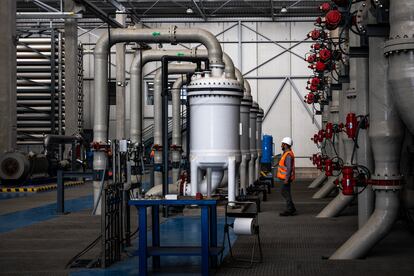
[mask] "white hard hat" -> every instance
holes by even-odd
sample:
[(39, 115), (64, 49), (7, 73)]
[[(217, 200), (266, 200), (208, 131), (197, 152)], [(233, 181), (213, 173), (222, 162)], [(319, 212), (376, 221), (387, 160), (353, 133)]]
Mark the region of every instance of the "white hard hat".
[(292, 138), (288, 137), (284, 137), (282, 140), (282, 143), (284, 143), (290, 146), (294, 145), (293, 144)]

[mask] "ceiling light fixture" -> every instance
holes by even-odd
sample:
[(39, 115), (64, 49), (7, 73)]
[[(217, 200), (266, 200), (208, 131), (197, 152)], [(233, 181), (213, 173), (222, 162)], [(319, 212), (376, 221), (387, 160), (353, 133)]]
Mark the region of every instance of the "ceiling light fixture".
[(189, 14), (193, 14), (194, 13), (193, 9), (189, 8), (187, 8), (186, 13)]
[(279, 11), (282, 13), (287, 13), (288, 12), (288, 8), (287, 10), (286, 6), (282, 6), (281, 10)]

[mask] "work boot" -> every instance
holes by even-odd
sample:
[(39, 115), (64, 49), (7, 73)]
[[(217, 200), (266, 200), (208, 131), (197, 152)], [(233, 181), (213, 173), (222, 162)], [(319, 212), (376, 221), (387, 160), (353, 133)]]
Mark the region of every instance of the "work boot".
[(292, 216), (296, 215), (296, 210), (290, 211), (287, 210), (278, 214), (281, 216)]

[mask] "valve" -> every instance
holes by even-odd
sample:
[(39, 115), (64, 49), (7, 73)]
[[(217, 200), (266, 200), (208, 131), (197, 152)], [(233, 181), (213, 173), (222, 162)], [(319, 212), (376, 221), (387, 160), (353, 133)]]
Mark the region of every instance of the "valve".
[(315, 64), (314, 68), (317, 72), (321, 72), (325, 71), (326, 67), (325, 63), (324, 63), (320, 61), (319, 61)]
[(318, 142), (318, 134), (316, 134), (318, 133), (314, 134), (313, 138), (310, 139), (313, 140), (316, 145)]
[(331, 51), (328, 49), (321, 49), (319, 53), (319, 56), (322, 61), (327, 61), (331, 58), (332, 54), (331, 56)]
[(325, 138), (327, 139), (331, 139), (333, 136), (333, 124), (329, 122), (327, 124), (326, 122), (325, 131)]
[(326, 13), (326, 12), (330, 11), (331, 7), (331, 4), (328, 2), (324, 2), (326, 3), (322, 3), (319, 8), (322, 12)]
[(333, 174), (333, 161), (331, 159), (327, 158), (325, 161), (325, 175), (328, 176), (332, 176)]
[(307, 62), (310, 63), (314, 63), (316, 59), (316, 54), (311, 54), (313, 55), (309, 55), (306, 59)]
[(305, 100), (304, 101), (308, 104), (310, 104), (317, 103), (319, 99), (319, 95), (317, 94), (315, 94), (311, 92), (309, 93), (305, 96)]
[(321, 49), (322, 45), (319, 43), (314, 43), (316, 44), (312, 44), (311, 47), (312, 49), (317, 50)]
[(346, 127), (346, 131), (348, 138), (355, 139), (356, 135), (357, 125), (358, 124), (356, 115), (354, 114), (356, 113), (348, 113), (346, 118), (346, 122), (345, 127)]
[(317, 29), (315, 29), (309, 33), (308, 36), (309, 37), (313, 40), (317, 40), (323, 36), (321, 31)]
[(353, 167), (349, 166), (344, 166), (342, 169), (342, 179), (341, 183), (342, 187), (342, 193), (345, 195), (354, 195), (354, 188), (356, 185), (356, 179), (354, 178), (353, 171)]
[(322, 129), (318, 131), (318, 141), (319, 143), (323, 142), (323, 140), (325, 136), (324, 130)]
[(332, 10), (328, 12), (325, 17), (325, 23), (326, 27), (328, 30), (332, 30), (336, 29), (339, 25), (342, 19), (342, 14), (337, 10)]

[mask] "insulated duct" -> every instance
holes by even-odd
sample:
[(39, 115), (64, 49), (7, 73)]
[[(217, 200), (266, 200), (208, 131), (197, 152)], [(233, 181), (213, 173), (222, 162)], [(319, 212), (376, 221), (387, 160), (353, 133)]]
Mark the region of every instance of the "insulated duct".
[[(108, 124), (107, 120), (108, 112), (108, 85), (107, 81), (108, 73), (108, 56), (111, 46), (117, 43), (126, 42), (168, 43), (175, 44), (179, 42), (200, 43), (207, 48), (210, 65), (213, 76), (221, 76), (223, 69), (223, 55), (220, 44), (214, 35), (204, 30), (195, 28), (180, 28), (172, 26), (168, 28), (150, 29), (138, 29), (134, 28), (122, 29), (112, 29), (102, 35), (97, 42), (95, 47), (94, 54), (95, 58), (94, 62), (95, 94), (94, 138), (94, 142), (97, 149), (94, 153), (94, 170), (102, 170), (106, 169), (107, 157), (104, 149), (108, 143), (107, 138)], [(94, 181), (94, 205), (97, 206), (98, 202), (98, 192), (100, 189), (100, 181)], [(98, 210), (97, 214), (100, 214), (100, 206), (98, 206)]]

